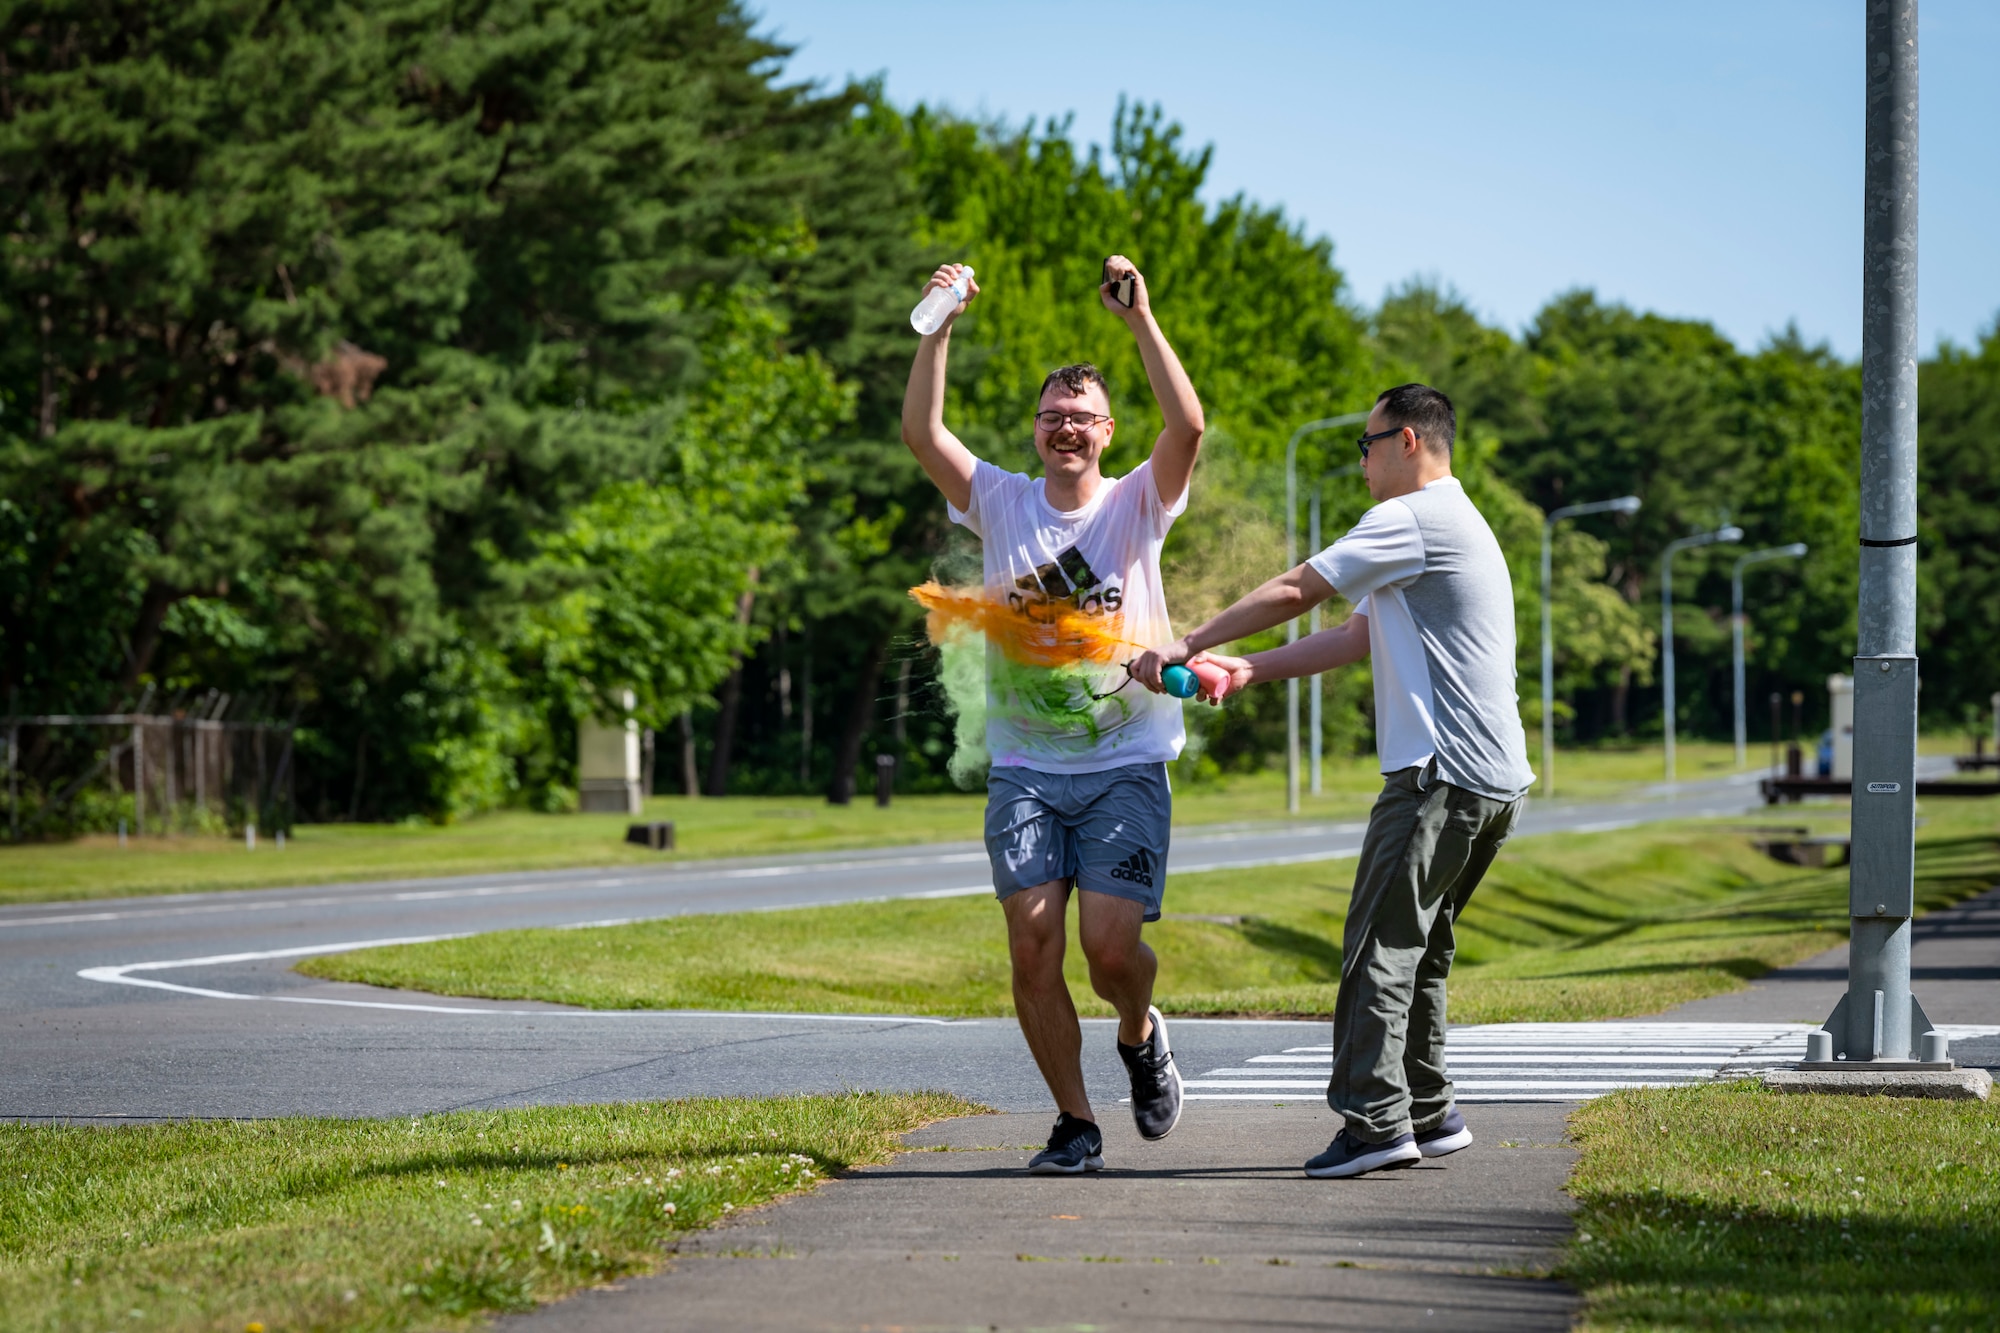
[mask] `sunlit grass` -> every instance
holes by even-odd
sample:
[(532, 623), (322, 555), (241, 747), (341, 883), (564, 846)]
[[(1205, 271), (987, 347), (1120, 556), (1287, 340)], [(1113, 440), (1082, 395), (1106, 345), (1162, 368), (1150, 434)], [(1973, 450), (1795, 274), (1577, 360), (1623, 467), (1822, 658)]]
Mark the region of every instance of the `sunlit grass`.
[[(675, 821), (679, 850), (662, 856), (624, 842), (627, 816), (498, 812), (447, 825), (301, 824), (279, 853), (267, 831), (252, 852), (239, 840), (212, 837), (130, 838), (122, 849), (114, 836), (94, 836), (63, 843), (0, 847), (0, 904), (319, 883), (606, 866), (665, 864), (712, 857), (785, 854), (939, 842), (976, 842), (981, 838), (984, 793), (899, 796), (888, 809), (878, 809), (866, 795), (844, 808), (810, 796), (701, 798), (660, 797), (647, 801), (643, 818)], [(1276, 769), (1198, 784), (1180, 783), (1175, 793), (1174, 823), (1180, 827), (1286, 819), (1283, 772)], [(1659, 783), (1662, 753), (1656, 744), (1559, 752), (1561, 799), (1609, 798)], [(1382, 784), (1372, 756), (1327, 758), (1322, 795), (1303, 794), (1299, 819), (1361, 821)], [(1732, 748), (1723, 743), (1688, 741), (1678, 748), (1683, 781), (1735, 772)], [(1959, 738), (1932, 738), (1926, 749), (1964, 748)], [(1752, 748), (1752, 767), (1762, 763), (1762, 752)]]
[(1581, 1205), (1561, 1273), (1587, 1297), (1585, 1327), (1592, 1329), (1909, 1330), (1976, 1330), (2000, 1324), (2000, 1104), (1775, 1094), (1746, 1083), (1624, 1092), (1586, 1104), (1569, 1121), (1582, 1155), (1568, 1187)]
[(677, 1234), (801, 1190), (851, 1166), (885, 1159), (900, 1133), (930, 1121), (980, 1110), (950, 1095), (861, 1095), (754, 1100), (724, 1099), (443, 1114), (397, 1121), (296, 1119), (104, 1128), (0, 1125), (0, 1326), (10, 1330), (198, 1330), (463, 1327), (482, 1314), (528, 1309), (581, 1287), (659, 1267)]
[[(1848, 924), (1844, 869), (1800, 870), (1756, 852), (1742, 821), (1704, 821), (1523, 839), (1505, 850), (1459, 926), (1459, 965), (1452, 978), (1452, 1018), (1464, 1022), (1631, 1016), (1740, 987), (1747, 978), (1837, 944)], [(698, 1008), (959, 1015), (1012, 1013), (1008, 962), (1001, 914), (984, 895), (745, 914), (696, 916), (585, 930), (523, 930), (319, 957), (300, 966), (314, 976), (450, 994), (554, 1001), (596, 1008)], [(1145, 929), (1162, 962), (1156, 993), (1169, 1012), (1325, 1014), (1332, 1010), (1353, 861), (1174, 876), (1167, 885), (1166, 919)], [(1927, 802), (1918, 858), (1918, 898), (1927, 909), (1959, 900), (2000, 879), (2000, 801)], [(1091, 992), (1080, 951), (1072, 948), (1065, 964), (1080, 1010), (1109, 1013)], [(1787, 817), (1825, 823), (1837, 813)]]

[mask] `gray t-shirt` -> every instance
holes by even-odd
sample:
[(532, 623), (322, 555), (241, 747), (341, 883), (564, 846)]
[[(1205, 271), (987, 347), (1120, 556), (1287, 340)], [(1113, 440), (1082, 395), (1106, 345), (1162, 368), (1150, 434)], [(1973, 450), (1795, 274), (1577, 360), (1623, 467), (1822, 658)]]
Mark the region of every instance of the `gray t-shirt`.
[(1447, 477), (1371, 508), (1350, 532), (1308, 562), (1367, 619), (1374, 678), (1378, 751), (1382, 772), (1394, 772), (1436, 760), (1438, 779), (1485, 796), (1511, 801), (1534, 784), (1518, 709), (1514, 607), (1510, 576), (1495, 536), (1456, 479)]

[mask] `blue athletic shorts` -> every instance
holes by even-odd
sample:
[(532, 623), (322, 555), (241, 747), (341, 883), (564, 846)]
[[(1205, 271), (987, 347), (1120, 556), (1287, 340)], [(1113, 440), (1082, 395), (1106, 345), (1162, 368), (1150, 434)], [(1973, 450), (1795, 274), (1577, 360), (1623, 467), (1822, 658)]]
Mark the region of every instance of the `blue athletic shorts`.
[(989, 774), (985, 835), (997, 897), (1002, 900), (1025, 888), (1057, 880), (1068, 880), (1077, 888), (1142, 903), (1146, 922), (1160, 919), (1170, 829), (1171, 795), (1164, 763), (1131, 765), (1087, 774), (1051, 774), (1019, 767), (994, 765)]

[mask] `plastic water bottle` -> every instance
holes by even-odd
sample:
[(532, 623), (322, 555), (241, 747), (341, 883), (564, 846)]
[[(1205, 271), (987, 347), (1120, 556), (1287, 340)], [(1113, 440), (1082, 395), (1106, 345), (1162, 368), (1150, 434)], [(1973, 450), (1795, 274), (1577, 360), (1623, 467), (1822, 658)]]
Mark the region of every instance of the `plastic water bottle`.
[(949, 287), (936, 289), (927, 293), (911, 313), (911, 325), (916, 332), (923, 336), (929, 336), (938, 330), (958, 304), (965, 299), (974, 271), (970, 266), (963, 268), (956, 280)]

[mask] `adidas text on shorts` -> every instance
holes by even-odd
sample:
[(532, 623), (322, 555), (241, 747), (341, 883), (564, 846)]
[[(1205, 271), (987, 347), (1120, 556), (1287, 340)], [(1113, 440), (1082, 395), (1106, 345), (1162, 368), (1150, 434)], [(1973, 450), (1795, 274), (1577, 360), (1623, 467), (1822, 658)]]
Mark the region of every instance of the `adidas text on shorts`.
[(1014, 766), (995, 766), (989, 774), (985, 833), (997, 898), (1004, 899), (1022, 889), (1057, 880), (1073, 881), (1076, 888), (1140, 902), (1147, 921), (1158, 920), (1164, 891), (1172, 800), (1164, 764), (1151, 762), (1080, 774), (1051, 774)]

